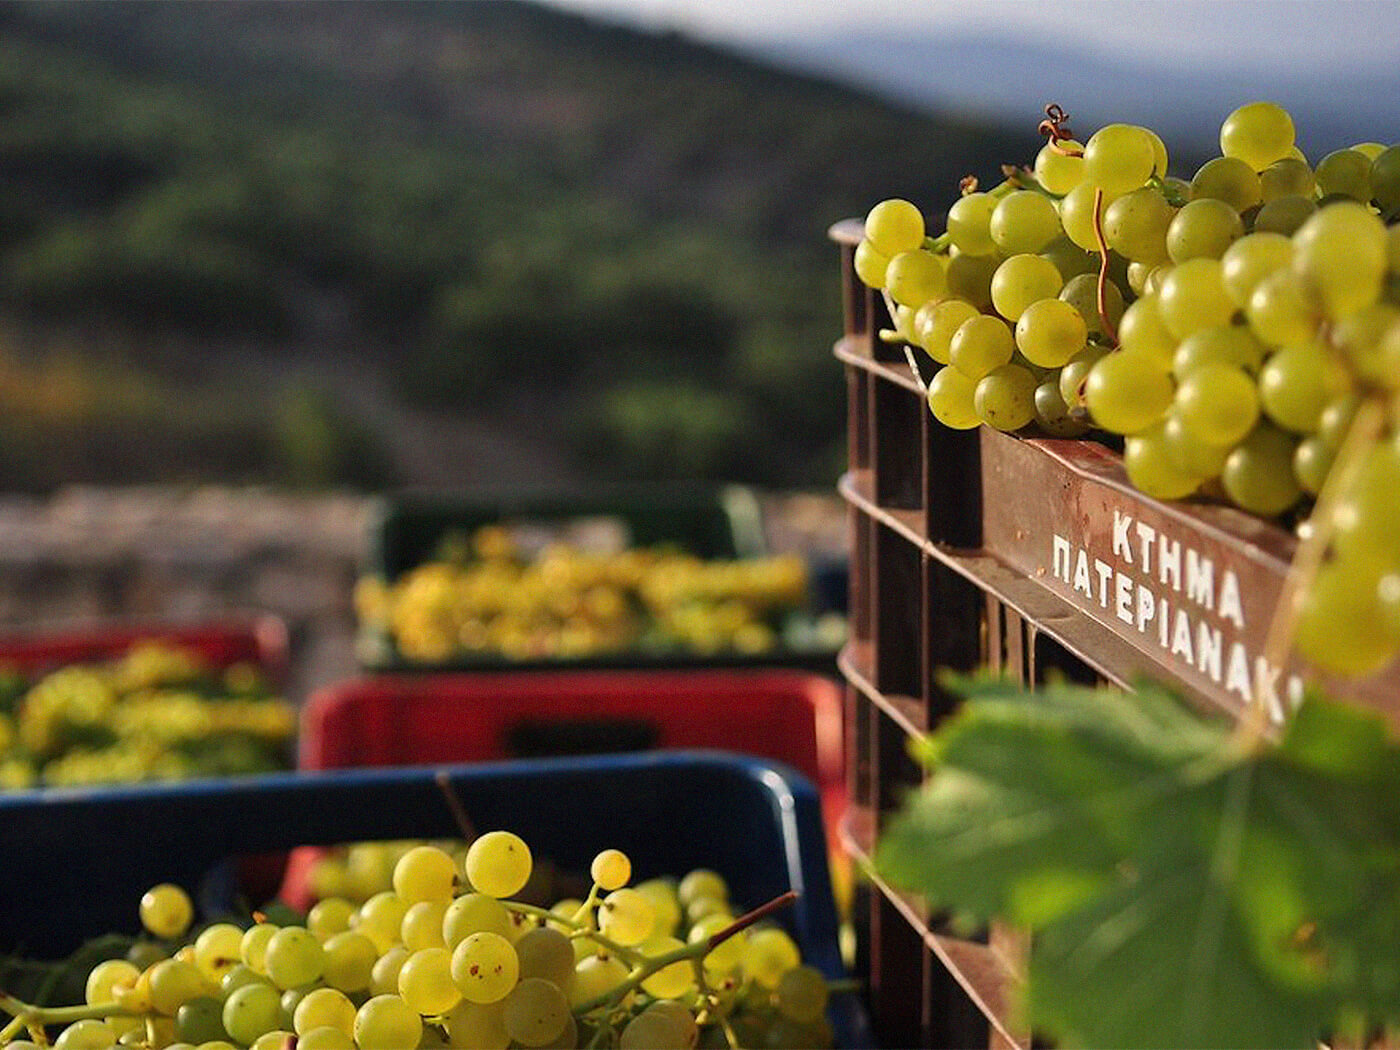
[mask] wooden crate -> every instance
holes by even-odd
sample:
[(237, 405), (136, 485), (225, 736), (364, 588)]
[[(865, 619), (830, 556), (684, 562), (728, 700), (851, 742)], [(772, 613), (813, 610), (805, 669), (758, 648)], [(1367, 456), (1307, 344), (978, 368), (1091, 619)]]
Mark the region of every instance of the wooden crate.
[[(861, 223), (847, 220), (830, 230), (841, 251), (844, 331), (834, 348), (847, 379), (849, 464), (838, 485), (849, 509), (852, 550), (849, 589), (851, 639), (838, 660), (845, 681), (850, 811), (842, 832), (847, 851), (866, 867), (883, 821), (923, 776), (907, 752), (908, 739), (932, 729), (956, 703), (933, 680), (939, 668), (993, 667), (1032, 685), (1053, 672), (1077, 681), (1128, 686), (1142, 674), (1167, 682), (1208, 712), (1237, 717), (1250, 703), (1257, 682), (1271, 723), (1279, 726), (1299, 697), (1303, 665), (1263, 666), (1265, 638), (1295, 544), (1290, 533), (1230, 507), (1154, 501), (1129, 486), (1117, 453), (1094, 441), (1024, 438), (991, 430), (951, 431), (932, 418), (903, 348), (879, 340), (878, 329), (892, 327), (884, 302), (855, 277), (852, 258)], [(866, 981), (877, 1042), (897, 1047), (1031, 1046), (1011, 1008), (1022, 943), (1010, 932), (994, 929), (983, 939), (958, 938), (918, 901), (874, 879), (857, 899), (857, 968)], [(1365, 681), (1329, 683), (1335, 692), (1380, 711), (1400, 730), (1400, 666)], [(920, 353), (916, 361), (927, 380), (935, 366)]]

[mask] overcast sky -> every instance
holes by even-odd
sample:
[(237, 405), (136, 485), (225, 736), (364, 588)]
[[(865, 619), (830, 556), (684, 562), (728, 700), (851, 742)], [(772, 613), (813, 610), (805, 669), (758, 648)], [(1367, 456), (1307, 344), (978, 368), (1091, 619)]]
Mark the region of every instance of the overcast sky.
[(1266, 68), (1282, 61), (1319, 69), (1340, 63), (1373, 66), (1400, 61), (1400, 0), (547, 0), (555, 6), (637, 22), (652, 27), (672, 27), (709, 40), (739, 42), (860, 27), (895, 26), (918, 32), (995, 29), (1012, 36), (1038, 36), (1064, 40), (1068, 46), (1121, 49), (1124, 59), (1153, 59), (1166, 63), (1212, 60)]

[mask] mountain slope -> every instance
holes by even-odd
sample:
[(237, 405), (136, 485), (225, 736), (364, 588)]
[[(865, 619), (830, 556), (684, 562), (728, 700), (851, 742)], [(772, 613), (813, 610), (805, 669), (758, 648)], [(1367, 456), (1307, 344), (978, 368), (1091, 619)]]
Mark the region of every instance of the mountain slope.
[(1184, 61), (1170, 66), (1132, 58), (1094, 41), (1037, 40), (967, 30), (919, 34), (860, 31), (785, 40), (754, 48), (754, 53), (786, 68), (820, 70), (914, 108), (962, 114), (966, 120), (1031, 120), (1048, 101), (1060, 104), (1075, 118), (1073, 128), (1086, 134), (1114, 120), (1146, 124), (1164, 136), (1173, 150), (1200, 160), (1214, 154), (1219, 123), (1241, 102), (1264, 96), (1285, 106), (1295, 118), (1301, 147), (1314, 159), (1359, 141), (1400, 139), (1400, 122), (1393, 101), (1400, 92), (1400, 69), (1393, 62), (1349, 67), (1307, 61), (1318, 56), (1299, 54), (1292, 62), (1263, 65), (1249, 57), (1247, 41), (1238, 62), (1218, 62), (1205, 69)]
[(250, 343), (309, 358), (308, 367), (375, 367), (393, 378), (401, 395), (435, 409), (535, 429), (548, 417), (554, 441), (581, 454), (589, 475), (697, 473), (776, 483), (827, 483), (841, 434), (840, 376), (828, 350), (839, 323), (828, 225), (897, 193), (938, 209), (968, 172), (991, 177), (1002, 160), (1027, 158), (1038, 144), (1032, 124), (1014, 132), (922, 114), (813, 77), (788, 73), (680, 37), (617, 28), (528, 3), (340, 2), (53, 2), (0, 4), (0, 206), (0, 307), (30, 319), (95, 320), (133, 345), (168, 347), (160, 361), (187, 374)]

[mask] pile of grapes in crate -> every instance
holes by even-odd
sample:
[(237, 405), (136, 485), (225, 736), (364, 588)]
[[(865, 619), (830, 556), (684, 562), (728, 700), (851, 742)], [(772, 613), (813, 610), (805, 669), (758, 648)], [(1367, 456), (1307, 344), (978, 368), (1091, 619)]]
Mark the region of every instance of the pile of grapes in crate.
[(767, 918), (783, 899), (736, 916), (722, 876), (701, 868), (678, 879), (649, 879), (633, 885), (631, 859), (616, 848), (597, 853), (578, 897), (527, 903), (548, 890), (525, 840), (501, 829), (465, 842), (360, 843), (324, 854), (310, 882), (338, 891), (315, 902), (304, 916), (280, 906), (245, 923), (215, 922), (192, 931), (193, 904), (183, 889), (168, 883), (151, 888), (138, 903), (145, 936), (86, 970), (82, 1005), (44, 1007), (0, 992), (0, 1009), (12, 1017), (0, 1033), (0, 1046), (28, 1049), (51, 1037), (60, 1050), (112, 1046), (335, 1050), (441, 1047), (481, 1048), (552, 1047), (683, 1048), (701, 1046), (832, 1046), (834, 1036), (826, 1015), (830, 989), (825, 976), (802, 960), (794, 938)]
[(436, 557), (413, 568), (391, 582), (367, 575), (358, 584), (354, 598), (362, 627), (388, 638), (399, 656), (410, 662), (430, 664), (483, 655), (518, 661), (545, 659), (567, 660), (622, 653), (759, 655), (779, 648), (808, 649), (842, 628), (840, 622), (815, 622), (810, 612), (810, 582), (806, 561), (794, 555), (722, 559), (703, 558), (671, 545), (592, 550), (557, 539), (537, 547), (520, 542), (510, 529), (492, 524), (445, 540)]
[(14, 669), (0, 669), (0, 788), (129, 782), (252, 773), (288, 768), (292, 762), (291, 744), (298, 721), (293, 705), (270, 693), (270, 685), (257, 667), (244, 662), (222, 670), (211, 667), (196, 652), (168, 642), (150, 641), (134, 645), (126, 654), (107, 662), (64, 666), (33, 677)]
[(1296, 646), (1314, 665), (1339, 674), (1365, 674), (1386, 666), (1400, 650), (1400, 296), (1400, 145), (1361, 143), (1310, 163), (1296, 146), (1293, 119), (1275, 103), (1251, 102), (1228, 114), (1219, 131), (1220, 152), (1187, 180), (1168, 174), (1168, 150), (1159, 136), (1144, 127), (1111, 123), (1079, 143), (1071, 135), (1065, 114), (1052, 105), (1040, 129), (1048, 140), (1029, 166), (1007, 166), (1003, 183), (983, 191), (970, 179), (946, 210), (946, 230), (930, 237), (920, 207), (900, 199), (883, 200), (869, 212), (853, 264), (861, 281), (884, 294), (896, 329), (883, 335), (923, 352), (909, 361), (926, 382), (929, 409), (942, 424), (1120, 441), (1129, 482), (1156, 499), (1210, 499), (1295, 526), (1319, 565), (1297, 608)]

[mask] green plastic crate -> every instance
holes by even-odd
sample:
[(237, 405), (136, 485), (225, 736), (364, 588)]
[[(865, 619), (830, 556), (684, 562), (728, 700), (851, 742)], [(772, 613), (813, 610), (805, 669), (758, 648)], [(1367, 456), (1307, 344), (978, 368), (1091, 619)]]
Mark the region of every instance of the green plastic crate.
[(371, 512), (367, 570), (390, 581), (433, 556), (440, 542), (453, 531), (468, 532), (485, 525), (501, 522), (522, 523), (537, 522), (550, 527), (588, 519), (611, 519), (625, 529), (633, 546), (674, 543), (704, 558), (758, 557), (767, 553), (759, 503), (753, 490), (739, 486), (663, 485), (615, 485), (573, 490), (485, 489), (459, 493), (412, 492), (379, 498)]

